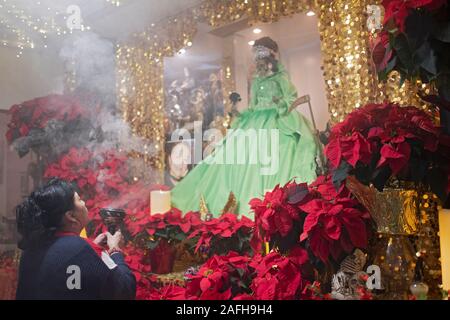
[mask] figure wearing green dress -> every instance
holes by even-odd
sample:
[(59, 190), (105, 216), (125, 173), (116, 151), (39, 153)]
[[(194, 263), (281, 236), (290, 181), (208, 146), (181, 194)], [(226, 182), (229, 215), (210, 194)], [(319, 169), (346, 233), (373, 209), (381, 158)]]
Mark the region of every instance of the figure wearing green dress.
[[(311, 123), (302, 115), (295, 110), (288, 112), (290, 107), (297, 97), (297, 93), (284, 67), (272, 58), (267, 59), (268, 54), (264, 44), (258, 46), (256, 41), (255, 46), (261, 51), (256, 59), (258, 71), (252, 82), (249, 107), (236, 118), (227, 134), (210, 155), (204, 159), (180, 182), (172, 190), (172, 205), (184, 212), (199, 210), (200, 200), (203, 197), (210, 212), (216, 217), (220, 215), (228, 199), (230, 192), (234, 194), (238, 203), (237, 212), (250, 218), (254, 217), (247, 202), (256, 197), (262, 197), (266, 191), (271, 190), (278, 184), (282, 185), (293, 179), (297, 182), (312, 182), (316, 179), (317, 165), (316, 161), (320, 156), (320, 148)], [(263, 61), (268, 67), (273, 70), (264, 70)], [(278, 51), (271, 48), (271, 52)]]

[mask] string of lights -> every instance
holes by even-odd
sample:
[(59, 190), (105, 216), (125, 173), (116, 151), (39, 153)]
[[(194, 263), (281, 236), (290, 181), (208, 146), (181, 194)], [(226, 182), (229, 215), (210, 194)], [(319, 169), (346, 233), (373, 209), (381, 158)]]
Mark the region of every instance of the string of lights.
[[(66, 25), (67, 14), (63, 8), (57, 9), (47, 6), (41, 1), (32, 2), (32, 5), (24, 7), (17, 4), (17, 2), (10, 0), (0, 0), (0, 24), (6, 32), (0, 41), (4, 46), (17, 47), (17, 57), (22, 56), (24, 49), (48, 48), (49, 38), (53, 36), (59, 37), (71, 34), (75, 31)], [(80, 31), (88, 31), (92, 28), (85, 24), (81, 24)], [(29, 8), (38, 8), (42, 12), (39, 16), (32, 14), (34, 12)]]

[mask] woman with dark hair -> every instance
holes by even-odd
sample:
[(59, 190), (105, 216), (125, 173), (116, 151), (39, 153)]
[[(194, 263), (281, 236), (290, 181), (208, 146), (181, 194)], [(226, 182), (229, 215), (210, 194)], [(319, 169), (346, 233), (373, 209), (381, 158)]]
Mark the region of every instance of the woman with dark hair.
[[(135, 299), (135, 277), (126, 264), (120, 248), (123, 238), (119, 230), (113, 236), (109, 233), (100, 234), (94, 241), (82, 238), (78, 235), (88, 223), (88, 213), (85, 204), (69, 183), (58, 179), (53, 179), (45, 185), (36, 190), (19, 205), (16, 209), (18, 233), (22, 236), (18, 244), (19, 248), (23, 250), (20, 263), (16, 299)], [(104, 250), (100, 244), (106, 239), (108, 250)]]
[(250, 210), (249, 201), (253, 198), (263, 196), (266, 190), (271, 190), (278, 184), (282, 185), (291, 180), (310, 183), (316, 179), (321, 155), (320, 143), (310, 122), (292, 107), (297, 98), (297, 92), (284, 67), (277, 59), (279, 49), (277, 43), (269, 37), (264, 37), (255, 41), (253, 48), (255, 70), (251, 86), (249, 108), (239, 114), (224, 139), (217, 143), (213, 152), (200, 163), (172, 189), (172, 201), (174, 206), (185, 212), (199, 210), (201, 198), (213, 215), (219, 216), (230, 198), (230, 191), (236, 196), (237, 212), (252, 218), (253, 214)]

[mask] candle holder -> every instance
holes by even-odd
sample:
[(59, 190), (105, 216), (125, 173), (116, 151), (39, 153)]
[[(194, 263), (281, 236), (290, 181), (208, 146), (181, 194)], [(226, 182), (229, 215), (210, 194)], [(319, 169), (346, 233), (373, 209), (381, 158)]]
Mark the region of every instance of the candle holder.
[(410, 239), (418, 233), (418, 192), (414, 189), (391, 188), (385, 187), (382, 193), (371, 186), (369, 187), (362, 184), (354, 177), (347, 178), (347, 186), (360, 202), (367, 208), (376, 224), (378, 236), (372, 249), (370, 255), (373, 259), (372, 264), (379, 266), (381, 273), (381, 289), (377, 289), (376, 298), (384, 300), (399, 300), (408, 299), (408, 295), (410, 291), (410, 287), (413, 282), (416, 263), (416, 257), (415, 252)]

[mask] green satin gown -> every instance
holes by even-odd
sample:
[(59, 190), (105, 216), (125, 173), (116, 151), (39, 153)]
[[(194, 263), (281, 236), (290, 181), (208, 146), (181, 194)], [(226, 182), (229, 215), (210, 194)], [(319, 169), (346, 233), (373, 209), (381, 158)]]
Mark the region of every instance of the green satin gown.
[(231, 128), (209, 156), (205, 158), (181, 181), (172, 190), (172, 205), (184, 212), (199, 210), (200, 200), (203, 197), (210, 212), (216, 217), (220, 216), (231, 192), (233, 192), (238, 203), (237, 212), (250, 218), (255, 217), (248, 204), (253, 197), (262, 197), (266, 191), (273, 189), (278, 184), (284, 184), (293, 179), (297, 182), (311, 182), (315, 180), (317, 167), (316, 159), (320, 157), (321, 149), (311, 124), (306, 118), (295, 110), (288, 112), (289, 108), (297, 97), (296, 89), (290, 81), (285, 68), (279, 63), (278, 71), (269, 76), (263, 77), (255, 77), (252, 82), (250, 103), (248, 109), (241, 113), (233, 122)]

